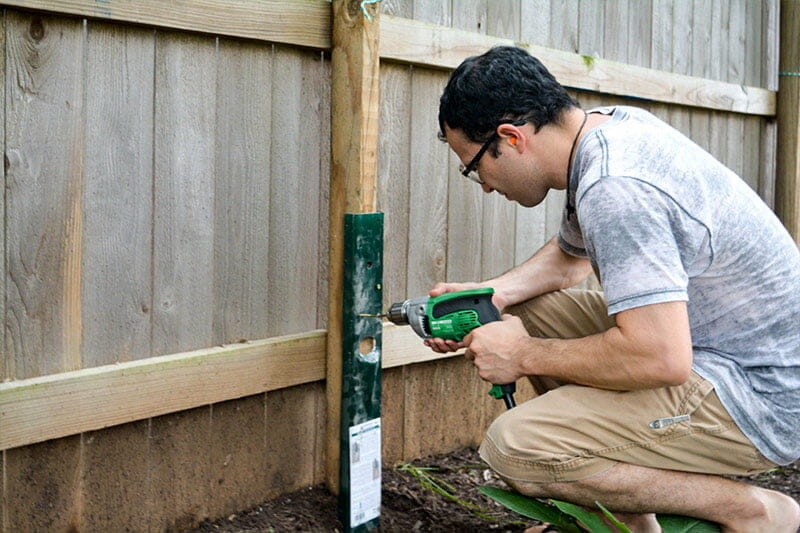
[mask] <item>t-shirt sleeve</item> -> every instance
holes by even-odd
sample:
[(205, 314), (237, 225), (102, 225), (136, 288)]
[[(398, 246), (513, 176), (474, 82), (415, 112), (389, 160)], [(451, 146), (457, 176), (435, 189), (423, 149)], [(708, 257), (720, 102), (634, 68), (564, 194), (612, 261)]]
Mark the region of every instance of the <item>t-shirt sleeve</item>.
[(585, 248), (596, 264), (608, 304), (609, 316), (639, 306), (676, 301), (688, 301), (688, 276), (682, 261), (678, 240), (680, 236), (676, 221), (680, 219), (679, 207), (672, 198), (653, 186), (634, 178), (608, 177), (598, 181), (579, 198), (578, 215)]

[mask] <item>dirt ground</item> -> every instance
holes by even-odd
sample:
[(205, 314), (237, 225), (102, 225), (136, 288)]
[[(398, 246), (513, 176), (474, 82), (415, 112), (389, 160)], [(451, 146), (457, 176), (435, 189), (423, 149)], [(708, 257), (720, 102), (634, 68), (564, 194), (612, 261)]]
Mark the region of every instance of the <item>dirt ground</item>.
[[(380, 532), (428, 532), (435, 533), (495, 531), (513, 533), (519, 532), (536, 523), (511, 512), (481, 494), (477, 487), (486, 485), (507, 488), (482, 462), (474, 449), (465, 449), (454, 453), (422, 459), (406, 465), (394, 465), (383, 470), (382, 506), (380, 520)], [(217, 520), (204, 522), (194, 532), (221, 532), (228, 533), (249, 531), (265, 533), (291, 531), (316, 532), (342, 532), (342, 526), (336, 515), (336, 498), (321, 487), (312, 487), (265, 502), (253, 508)], [(787, 493), (800, 502), (800, 462), (745, 480), (749, 483)], [(410, 472), (422, 470), (451, 486), (447, 490), (462, 502), (454, 501), (423, 486)], [(486, 517), (477, 516), (464, 502), (480, 507)]]

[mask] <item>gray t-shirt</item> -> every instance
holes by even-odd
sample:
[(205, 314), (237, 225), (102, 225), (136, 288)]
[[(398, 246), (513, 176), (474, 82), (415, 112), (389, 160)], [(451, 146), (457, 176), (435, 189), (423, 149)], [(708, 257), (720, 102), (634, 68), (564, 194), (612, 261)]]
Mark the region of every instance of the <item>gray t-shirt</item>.
[(569, 254), (589, 258), (600, 277), (610, 314), (645, 305), (674, 301), (687, 301), (692, 340), (694, 370), (714, 384), (716, 392), (742, 431), (769, 460), (785, 465), (800, 458), (800, 252), (780, 221), (743, 180), (690, 140), (643, 109), (622, 106), (592, 110), (612, 115), (610, 120), (587, 133), (578, 146), (568, 191), (576, 213), (565, 211), (558, 244)]

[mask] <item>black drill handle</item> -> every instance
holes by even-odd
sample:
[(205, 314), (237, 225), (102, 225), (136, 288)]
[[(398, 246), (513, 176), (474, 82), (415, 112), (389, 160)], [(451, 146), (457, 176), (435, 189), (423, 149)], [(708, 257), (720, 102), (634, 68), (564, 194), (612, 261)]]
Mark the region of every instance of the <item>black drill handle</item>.
[(513, 395), (516, 391), (516, 382), (499, 385), (494, 385), (489, 392), (489, 395), (497, 399), (503, 399), (503, 400), (508, 410), (516, 406), (516, 404)]

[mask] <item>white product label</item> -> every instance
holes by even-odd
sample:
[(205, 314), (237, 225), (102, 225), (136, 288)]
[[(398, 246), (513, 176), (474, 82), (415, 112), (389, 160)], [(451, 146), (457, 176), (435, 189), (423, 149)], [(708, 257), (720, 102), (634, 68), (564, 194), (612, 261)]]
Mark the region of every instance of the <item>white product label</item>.
[(350, 500), (350, 526), (355, 527), (378, 517), (380, 513), (381, 493), (381, 421), (379, 417), (349, 428)]

